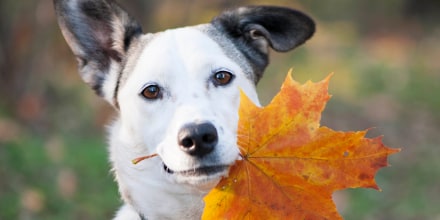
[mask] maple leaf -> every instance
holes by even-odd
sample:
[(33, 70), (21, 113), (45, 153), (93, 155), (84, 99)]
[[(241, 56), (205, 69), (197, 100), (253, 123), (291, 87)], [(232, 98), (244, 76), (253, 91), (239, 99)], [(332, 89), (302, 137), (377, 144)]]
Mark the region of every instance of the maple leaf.
[(289, 72), (280, 91), (268, 106), (262, 108), (255, 106), (242, 92), (239, 112), (238, 139), (242, 160), (237, 161), (231, 168), (228, 178), (224, 178), (204, 199), (206, 204), (202, 219), (341, 219), (332, 198), (332, 193), (339, 189), (362, 187), (379, 189), (374, 179), (376, 172), (381, 168), (388, 165), (387, 156), (400, 150), (386, 147), (381, 141), (381, 137), (370, 139), (365, 137), (366, 131), (352, 132), (338, 132), (325, 127), (320, 127), (320, 117), (326, 103), (330, 97), (327, 91), (330, 76), (318, 83), (313, 83), (309, 81), (302, 85), (292, 79)]

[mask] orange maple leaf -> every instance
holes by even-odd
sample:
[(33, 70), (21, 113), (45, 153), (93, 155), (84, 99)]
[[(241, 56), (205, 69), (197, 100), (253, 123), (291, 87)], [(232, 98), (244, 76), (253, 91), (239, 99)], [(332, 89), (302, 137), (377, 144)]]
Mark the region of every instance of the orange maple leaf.
[(242, 93), (239, 113), (240, 117), (238, 129), (238, 142), (242, 158), (232, 166), (228, 178), (224, 178), (204, 199), (206, 204), (202, 219), (337, 219), (341, 219), (332, 200), (332, 193), (336, 190), (360, 187), (379, 189), (374, 179), (376, 172), (381, 168), (388, 165), (387, 156), (400, 150), (386, 147), (382, 142), (380, 137), (371, 139), (365, 137), (366, 131), (352, 132), (338, 132), (325, 127), (320, 127), (320, 121), (321, 113), (330, 97), (327, 92), (330, 76), (318, 83), (308, 82), (302, 85), (292, 79), (289, 73), (280, 91), (268, 106), (261, 108), (256, 106)]

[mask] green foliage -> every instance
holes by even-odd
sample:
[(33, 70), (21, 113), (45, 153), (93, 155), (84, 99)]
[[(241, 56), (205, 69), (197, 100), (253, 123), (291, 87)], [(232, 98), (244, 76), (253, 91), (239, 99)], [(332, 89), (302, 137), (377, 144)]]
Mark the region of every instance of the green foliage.
[(0, 175), (4, 177), (1, 182), (0, 196), (0, 219), (18, 219), (27, 216), (33, 219), (109, 219), (115, 211), (119, 203), (117, 189), (109, 170), (104, 143), (99, 139), (87, 137), (80, 139), (65, 137), (47, 142), (39, 137), (27, 135), (9, 143), (3, 143), (0, 149)]

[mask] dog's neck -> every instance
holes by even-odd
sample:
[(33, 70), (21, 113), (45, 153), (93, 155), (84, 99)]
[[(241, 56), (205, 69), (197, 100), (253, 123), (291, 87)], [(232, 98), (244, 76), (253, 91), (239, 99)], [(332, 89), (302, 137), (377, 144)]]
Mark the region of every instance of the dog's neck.
[[(145, 219), (153, 220), (158, 219), (199, 219), (202, 214), (204, 206), (203, 198), (206, 193), (194, 192), (189, 192), (186, 194), (177, 194), (153, 185), (145, 185), (141, 178), (131, 177), (119, 175), (118, 180), (120, 189), (124, 187), (124, 191), (121, 191), (121, 195), (125, 203), (130, 205), (137, 214)], [(132, 186), (138, 184), (143, 186)], [(127, 182), (130, 186), (125, 185)], [(142, 179), (146, 179), (149, 177), (146, 177)]]
[[(196, 198), (192, 200), (186, 200), (186, 204), (181, 201), (177, 201), (180, 203), (176, 206), (174, 206), (176, 202), (172, 201), (162, 202), (161, 200), (154, 204), (150, 204), (144, 203), (141, 205), (149, 205), (146, 207), (140, 207), (135, 204), (130, 204), (127, 202), (118, 212), (114, 220), (138, 219), (141, 220), (146, 219), (150, 220), (165, 219), (200, 219), (202, 214), (203, 208), (203, 203), (198, 204), (201, 198)], [(169, 195), (164, 195), (162, 196), (166, 197)]]
[[(187, 195), (165, 194), (167, 192), (162, 192), (157, 191), (154, 196), (149, 191), (148, 196), (156, 197), (151, 200), (147, 203), (135, 204), (131, 204), (134, 210), (138, 213), (141, 218), (150, 220), (161, 219), (200, 219), (203, 211), (204, 206), (203, 199), (203, 195)], [(137, 195), (133, 197), (138, 197), (137, 200), (141, 199), (145, 196)], [(161, 198), (156, 198), (157, 194)]]

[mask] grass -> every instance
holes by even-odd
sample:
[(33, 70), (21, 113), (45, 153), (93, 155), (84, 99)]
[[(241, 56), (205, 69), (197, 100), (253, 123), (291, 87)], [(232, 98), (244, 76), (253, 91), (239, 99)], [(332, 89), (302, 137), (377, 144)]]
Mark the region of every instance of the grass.
[(2, 178), (0, 192), (0, 206), (2, 210), (0, 214), (0, 219), (18, 219), (28, 217), (32, 219), (110, 219), (119, 204), (117, 189), (109, 170), (105, 146), (100, 137), (87, 137), (80, 139), (69, 137), (59, 137), (58, 143), (51, 143), (44, 139), (30, 135), (2, 145), (0, 149), (0, 175), (7, 178)]

